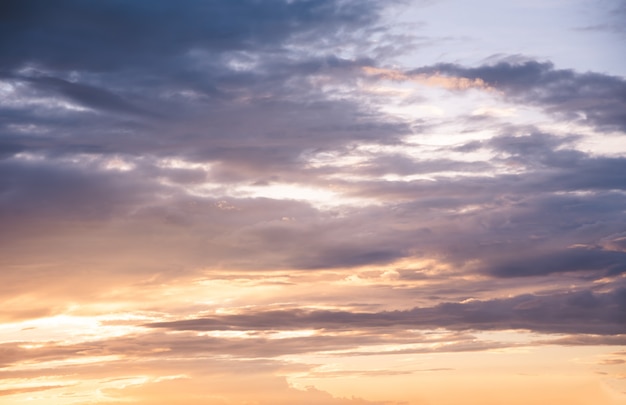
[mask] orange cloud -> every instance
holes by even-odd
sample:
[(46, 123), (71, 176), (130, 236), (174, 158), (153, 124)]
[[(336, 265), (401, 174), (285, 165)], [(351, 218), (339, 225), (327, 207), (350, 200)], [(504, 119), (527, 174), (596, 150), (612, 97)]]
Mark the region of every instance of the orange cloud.
[(445, 76), (439, 73), (431, 74), (408, 74), (399, 70), (373, 67), (366, 66), (362, 68), (365, 73), (370, 76), (374, 76), (380, 79), (395, 81), (410, 81), (429, 86), (444, 88), (450, 90), (465, 90), (473, 89), (493, 90), (480, 78), (473, 79), (462, 77), (455, 77)]

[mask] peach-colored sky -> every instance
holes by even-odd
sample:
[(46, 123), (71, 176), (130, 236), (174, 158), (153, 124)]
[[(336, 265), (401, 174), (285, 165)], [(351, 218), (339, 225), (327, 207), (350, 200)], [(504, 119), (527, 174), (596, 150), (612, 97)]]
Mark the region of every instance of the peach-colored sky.
[(0, 404), (65, 405), (401, 405), (626, 405), (626, 70), (616, 54), (624, 38), (624, 2), (562, 1), (462, 1), (284, 0), (110, 2), (11, 0), (0, 8), (0, 106)]

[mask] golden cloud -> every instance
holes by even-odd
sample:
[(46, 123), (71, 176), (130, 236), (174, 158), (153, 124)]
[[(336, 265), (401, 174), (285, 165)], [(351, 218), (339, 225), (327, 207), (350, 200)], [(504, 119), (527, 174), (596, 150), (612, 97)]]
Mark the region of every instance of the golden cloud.
[(455, 77), (445, 76), (439, 73), (429, 74), (408, 74), (399, 70), (366, 66), (362, 68), (365, 74), (384, 80), (399, 81), (409, 81), (433, 87), (437, 87), (444, 88), (448, 90), (467, 90), (471, 89), (494, 90), (489, 85), (479, 78), (474, 79), (462, 77)]

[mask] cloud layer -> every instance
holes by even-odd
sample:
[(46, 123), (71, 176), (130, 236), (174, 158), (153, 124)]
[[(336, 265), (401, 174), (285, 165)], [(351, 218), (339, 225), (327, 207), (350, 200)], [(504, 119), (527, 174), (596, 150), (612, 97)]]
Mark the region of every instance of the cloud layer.
[[(416, 404), (429, 399), (374, 396), (367, 400), (296, 385), (293, 381), (334, 381), (341, 376), (403, 378), (423, 371), (455, 374), (450, 364), (367, 368), (353, 358), (379, 356), (490, 353), (551, 348), (624, 346), (626, 329), (626, 79), (618, 73), (585, 71), (533, 56), (497, 54), (473, 63), (445, 54), (429, 59), (427, 49), (472, 38), (419, 36), (430, 23), (390, 23), (431, 7), (435, 2), (384, 2), (347, 0), (136, 1), (25, 1), (4, 1), (0, 7), (0, 257), (0, 336), (0, 379), (6, 382), (0, 395), (16, 401), (31, 395), (37, 400), (87, 405), (94, 386), (105, 384), (98, 403), (201, 403), (232, 404), (250, 400), (237, 387), (249, 384), (260, 404)], [(592, 363), (604, 367), (623, 365), (623, 352), (616, 352)], [(345, 362), (336, 370), (320, 363), (325, 356)], [(178, 400), (167, 395), (174, 391), (189, 393)], [(402, 59), (415, 51), (423, 59)]]

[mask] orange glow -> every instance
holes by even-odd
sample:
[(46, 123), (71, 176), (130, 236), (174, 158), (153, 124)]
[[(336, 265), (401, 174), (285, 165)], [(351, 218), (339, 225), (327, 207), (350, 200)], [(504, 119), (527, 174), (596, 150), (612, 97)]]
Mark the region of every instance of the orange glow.
[(449, 90), (461, 90), (478, 89), (491, 91), (495, 90), (489, 86), (480, 78), (472, 79), (461, 77), (448, 77), (437, 73), (428, 75), (426, 74), (407, 74), (397, 70), (372, 67), (367, 66), (362, 68), (367, 75), (386, 80), (395, 81), (410, 81), (429, 86), (440, 87)]

